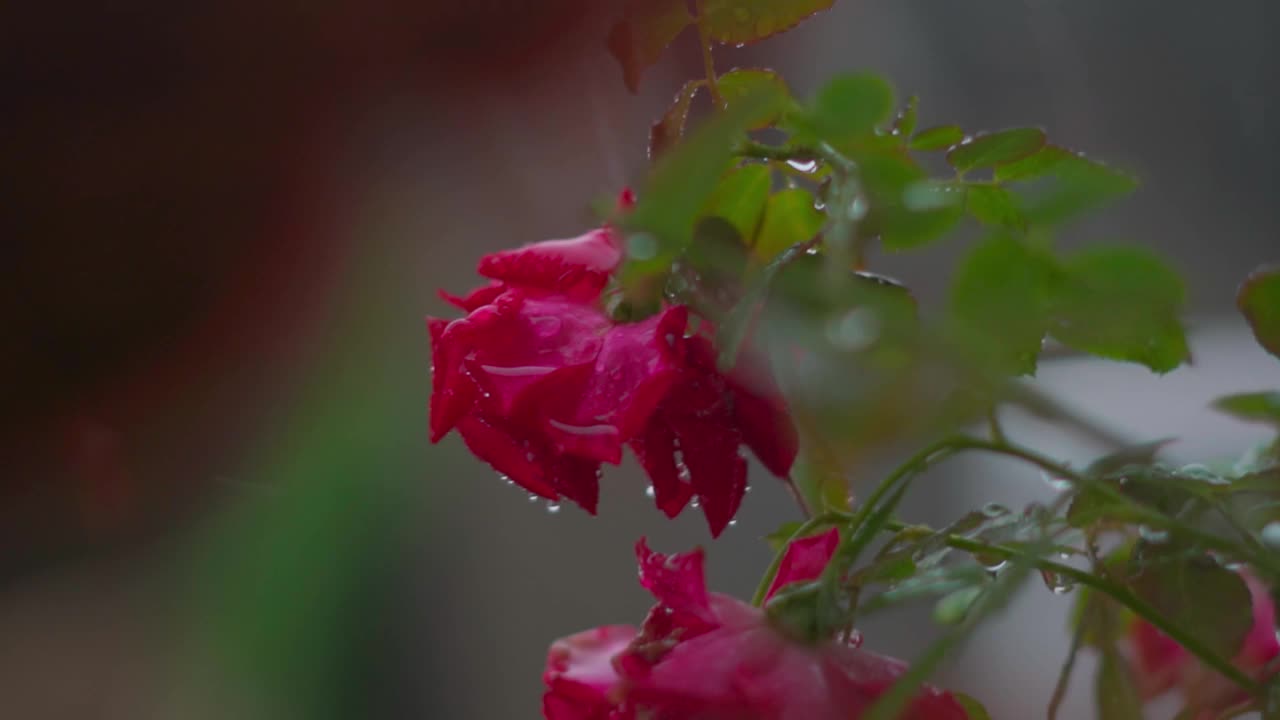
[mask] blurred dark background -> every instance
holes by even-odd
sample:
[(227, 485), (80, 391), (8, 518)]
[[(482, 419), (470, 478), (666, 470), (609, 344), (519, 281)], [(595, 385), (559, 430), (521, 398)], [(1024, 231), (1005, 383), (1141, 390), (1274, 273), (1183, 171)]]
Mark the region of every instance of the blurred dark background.
[[(434, 289), (466, 290), (479, 254), (532, 240), (575, 235), (593, 222), (589, 203), (643, 177), (647, 128), (683, 80), (700, 72), (691, 35), (685, 35), (631, 97), (602, 41), (618, 7), (585, 0), (514, 0), (179, 4), (132, 0), (116, 4), (16, 3), (0, 7), (0, 377), (0, 704), (7, 718), (535, 718), (543, 653), (550, 639), (593, 624), (640, 620), (649, 601), (635, 583), (629, 544), (646, 532), (667, 551), (708, 540), (697, 518), (661, 521), (630, 464), (607, 474), (600, 521), (569, 508), (552, 517), (501, 483), (452, 438), (432, 448), (424, 436), (429, 361), (422, 316), (446, 312)], [(971, 129), (1042, 124), (1056, 141), (1136, 172), (1145, 182), (1135, 197), (1069, 233), (1067, 243), (1123, 238), (1164, 251), (1190, 278), (1198, 364), (1158, 383), (1139, 370), (1067, 363), (1044, 374), (1087, 410), (1157, 434), (1189, 435), (1188, 455), (1239, 451), (1255, 436), (1201, 412), (1211, 392), (1280, 385), (1280, 370), (1249, 345), (1230, 309), (1236, 283), (1258, 262), (1280, 260), (1276, 123), (1280, 13), (1270, 0), (1234, 0), (1209, 8), (1193, 3), (1087, 0), (839, 0), (833, 12), (773, 41), (717, 53), (720, 68), (763, 64), (780, 69), (802, 96), (835, 70), (873, 69), (922, 99), (922, 124), (957, 122)], [(983, 661), (1023, 673), (991, 708), (997, 717), (1033, 717), (1049, 694), (1064, 643), (1060, 604), (1041, 604), (998, 627)], [(712, 584), (745, 595), (768, 560), (758, 537), (792, 515), (784, 493), (762, 476), (737, 526), (711, 548)], [(935, 522), (1008, 490), (1022, 503), (1026, 477), (925, 495), (912, 511)], [(962, 243), (878, 262), (936, 298)], [(908, 614), (867, 631), (870, 646), (910, 656), (930, 638)], [(996, 673), (965, 663), (945, 679), (987, 696)], [(1038, 665), (1009, 640), (1041, 628)], [(1029, 423), (1048, 451), (1089, 452)], [(1001, 473), (973, 467), (985, 482)]]

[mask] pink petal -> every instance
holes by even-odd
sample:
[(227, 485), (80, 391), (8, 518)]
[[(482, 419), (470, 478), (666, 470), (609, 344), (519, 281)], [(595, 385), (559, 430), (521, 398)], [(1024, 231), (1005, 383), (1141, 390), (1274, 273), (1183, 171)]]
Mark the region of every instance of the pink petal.
[(432, 363), (432, 393), (430, 401), (430, 441), (436, 443), (453, 428), (474, 402), (477, 391), (473, 380), (461, 371), (461, 350), (456, 343), (445, 338), (447, 328), (450, 323), (441, 319), (428, 317), (427, 322), (431, 341)]
[(477, 288), (463, 296), (452, 295), (443, 290), (439, 290), (438, 294), (443, 300), (468, 313), (491, 303), (506, 290), (503, 283), (496, 281), (491, 281), (488, 285)]
[[(725, 380), (732, 395), (734, 419), (742, 433), (744, 441), (765, 467), (774, 475), (780, 477), (788, 476), (798, 452), (798, 435), (768, 364), (760, 354), (749, 349), (740, 353), (732, 370)], [(690, 362), (711, 372), (716, 372), (716, 349), (706, 337), (700, 336), (688, 340)]]
[(611, 663), (613, 657), (625, 649), (637, 633), (631, 626), (615, 625), (601, 627), (586, 631), (555, 641), (550, 648), (543, 680), (548, 689), (543, 698), (544, 717), (548, 720), (607, 720), (617, 707), (610, 695), (620, 681)]
[(671, 429), (662, 419), (653, 418), (643, 433), (630, 440), (630, 447), (651, 481), (656, 506), (670, 518), (676, 517), (694, 495), (693, 486), (683, 478), (675, 460), (676, 439)]
[(530, 492), (553, 501), (558, 500), (560, 496), (545, 474), (538, 451), (530, 447), (528, 443), (518, 440), (507, 431), (475, 415), (468, 415), (459, 422), (458, 426), (465, 444), (476, 456), (490, 464), (496, 470)]
[(596, 515), (599, 493), (600, 462), (566, 455), (556, 454), (548, 459), (545, 466), (547, 474), (560, 494), (576, 503), (591, 515)]
[(839, 544), (839, 531), (833, 528), (827, 532), (794, 540), (786, 548), (777, 573), (766, 595), (766, 600), (771, 597), (784, 586), (793, 583), (815, 580), (821, 575)]
[(479, 262), (478, 271), (481, 275), (510, 284), (562, 293), (580, 300), (595, 299), (622, 258), (621, 248), (612, 229), (601, 228), (571, 239), (551, 240), (530, 244), (518, 249), (503, 251), (484, 256)]
[(605, 336), (595, 362), (595, 367), (571, 415), (551, 418), (546, 429), (547, 435), (555, 440), (562, 451), (615, 464), (620, 461), (622, 443), (640, 433), (678, 376), (680, 359), (677, 350), (681, 343), (688, 313), (684, 307), (673, 307), (641, 322), (614, 326)]
[(638, 541), (635, 549), (639, 566), (639, 577), (641, 585), (652, 593), (661, 605), (672, 612), (686, 613), (708, 621), (714, 621), (703, 571), (704, 557), (701, 549), (667, 556), (650, 550), (643, 538)]
[(673, 424), (684, 455), (684, 461), (688, 468), (692, 484), (698, 497), (712, 537), (718, 537), (735, 515), (746, 493), (747, 481), (747, 463), (738, 453), (741, 437), (733, 428), (713, 423), (686, 422)]

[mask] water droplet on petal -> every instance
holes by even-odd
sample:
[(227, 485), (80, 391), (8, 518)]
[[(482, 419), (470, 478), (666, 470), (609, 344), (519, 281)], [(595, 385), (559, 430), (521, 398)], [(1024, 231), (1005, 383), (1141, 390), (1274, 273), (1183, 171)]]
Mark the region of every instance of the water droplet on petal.
[(736, 519), (732, 519), (727, 523), (728, 527), (734, 527), (738, 525), (738, 520)]
[(540, 500), (540, 496), (533, 494), (528, 494), (528, 501), (531, 503), (535, 503)]
[(690, 502), (690, 506), (695, 509), (700, 508), (700, 501), (698, 497), (694, 497)]
[(646, 497), (650, 499), (654, 499), (656, 495), (655, 489), (651, 484), (645, 488), (645, 493)]
[(546, 512), (549, 514), (557, 514), (561, 509), (561, 504), (553, 502), (549, 502), (546, 506)]

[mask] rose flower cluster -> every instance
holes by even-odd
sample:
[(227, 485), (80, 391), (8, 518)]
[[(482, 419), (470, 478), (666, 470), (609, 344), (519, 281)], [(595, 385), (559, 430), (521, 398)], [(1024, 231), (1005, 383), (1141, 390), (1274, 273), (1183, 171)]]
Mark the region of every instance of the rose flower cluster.
[[(658, 600), (638, 631), (630, 626), (603, 626), (564, 638), (552, 644), (544, 676), (543, 714), (550, 720), (856, 720), (906, 669), (905, 663), (860, 649), (856, 644), (829, 637), (809, 638), (789, 628), (784, 619), (705, 587), (702, 550), (666, 556), (651, 551), (643, 540), (637, 546), (641, 583)], [(769, 592), (770, 597), (786, 586), (818, 578), (839, 542), (837, 530), (790, 543)], [(928, 686), (920, 689), (902, 716), (903, 720), (966, 720), (968, 714), (950, 693)]]
[(527, 491), (556, 503), (565, 497), (592, 514), (596, 511), (601, 463), (619, 464), (624, 445), (630, 448), (651, 480), (656, 506), (672, 518), (696, 497), (715, 537), (734, 517), (746, 491), (747, 467), (740, 448), (749, 447), (767, 470), (780, 478), (788, 475), (797, 451), (796, 434), (782, 401), (767, 372), (753, 372), (748, 362), (729, 374), (718, 372), (706, 322), (691, 333), (687, 307), (671, 304), (641, 322), (618, 323), (604, 310), (605, 293), (623, 256), (619, 234), (606, 226), (572, 239), (546, 241), (482, 257), (477, 271), (491, 281), (464, 296), (441, 295), (467, 314), (458, 320), (428, 319), (434, 371), (430, 415), (431, 440), (435, 443), (456, 427), (470, 451)]

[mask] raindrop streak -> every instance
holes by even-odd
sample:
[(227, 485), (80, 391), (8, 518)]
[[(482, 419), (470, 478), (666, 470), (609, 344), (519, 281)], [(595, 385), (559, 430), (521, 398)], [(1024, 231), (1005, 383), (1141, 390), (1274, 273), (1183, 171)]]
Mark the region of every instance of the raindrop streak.
[(812, 159), (793, 159), (787, 161), (787, 164), (797, 171), (804, 173), (811, 173), (815, 171), (817, 167), (817, 161)]

